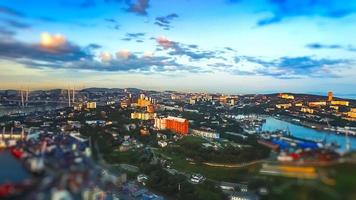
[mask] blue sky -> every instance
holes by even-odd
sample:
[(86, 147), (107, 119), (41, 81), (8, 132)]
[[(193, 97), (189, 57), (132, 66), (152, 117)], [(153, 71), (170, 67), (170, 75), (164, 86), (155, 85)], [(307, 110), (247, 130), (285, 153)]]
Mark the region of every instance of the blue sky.
[(260, 93), (284, 91), (322, 93), (332, 89), (336, 94), (355, 94), (356, 78), (356, 1), (352, 0), (166, 0), (45, 0), (1, 0), (0, 5), (0, 48), (1, 88), (16, 88), (28, 86), (34, 89), (67, 87), (68, 85), (84, 87), (138, 87), (146, 89), (218, 92), (231, 93)]

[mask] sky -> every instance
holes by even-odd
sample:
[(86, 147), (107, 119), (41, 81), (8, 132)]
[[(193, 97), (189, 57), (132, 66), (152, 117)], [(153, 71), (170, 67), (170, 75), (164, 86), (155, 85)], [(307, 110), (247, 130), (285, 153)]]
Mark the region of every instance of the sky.
[(29, 87), (32, 89), (102, 87), (136, 87), (144, 89), (189, 91), (194, 92), (253, 93), (291, 92), (312, 93), (325, 93), (330, 90), (339, 95), (351, 95), (356, 93), (356, 0), (74, 0), (0, 0), (0, 89)]

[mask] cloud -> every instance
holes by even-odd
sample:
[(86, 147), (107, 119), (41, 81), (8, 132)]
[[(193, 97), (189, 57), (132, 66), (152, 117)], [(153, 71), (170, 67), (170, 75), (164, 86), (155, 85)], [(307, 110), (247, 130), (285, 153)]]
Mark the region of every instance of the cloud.
[(202, 68), (177, 63), (175, 58), (168, 56), (154, 56), (152, 52), (146, 52), (140, 57), (128, 51), (123, 50), (116, 53), (116, 57), (115, 58), (111, 52), (103, 51), (97, 56), (91, 51), (102, 47), (100, 45), (94, 44), (89, 44), (88, 46), (82, 47), (69, 42), (65, 36), (58, 34), (51, 34), (47, 33), (42, 35), (40, 41), (37, 43), (27, 43), (16, 40), (12, 37), (4, 38), (0, 37), (0, 59), (5, 60), (10, 60), (17, 63), (22, 64), (30, 68), (41, 69), (49, 69), (82, 70), (116, 72), (129, 72), (152, 73), (166, 73), (176, 71), (182, 71), (194, 73), (203, 72)]
[(26, 16), (22, 13), (18, 11), (11, 8), (0, 6), (0, 14), (4, 14), (16, 17), (23, 17)]
[(41, 36), (40, 45), (45, 48), (50, 49), (54, 49), (54, 50), (62, 48), (66, 46), (67, 44), (66, 38), (62, 35), (58, 34), (52, 35), (48, 33), (42, 33)]
[(25, 18), (36, 19), (36, 20), (52, 22), (57, 21), (54, 19), (49, 17), (37, 16), (28, 16), (22, 12), (18, 11), (14, 9), (2, 6), (0, 6), (0, 15), (7, 15), (13, 17), (21, 18)]
[(302, 16), (319, 16), (331, 18), (340, 18), (351, 14), (356, 12), (356, 3), (353, 1), (328, 0), (268, 0), (268, 5), (267, 11), (271, 12), (273, 16), (272, 17), (264, 18), (257, 22), (257, 25), (263, 26), (280, 22), (284, 19), (287, 18)]
[(188, 45), (177, 42), (172, 41), (163, 36), (161, 36), (156, 38), (156, 43), (157, 41), (158, 45), (162, 47), (166, 50), (171, 50), (167, 53), (172, 56), (176, 55), (181, 56), (186, 56), (190, 58), (191, 59), (196, 60), (214, 58), (217, 54), (213, 51), (203, 50), (199, 50), (197, 45), (192, 44)]
[(353, 61), (342, 59), (318, 59), (311, 57), (307, 56), (297, 57), (282, 57), (277, 59), (271, 60), (266, 60), (254, 57), (242, 56), (235, 58), (235, 63), (238, 64), (234, 67), (240, 72), (248, 73), (258, 75), (263, 75), (272, 76), (278, 78), (291, 78), (314, 77), (338, 77), (339, 72), (341, 72), (349, 67), (353, 62)]
[(7, 20), (3, 20), (7, 25), (12, 27), (15, 28), (22, 29), (26, 29), (32, 27), (29, 24), (21, 22), (11, 19), (5, 19)]
[(356, 47), (355, 47), (351, 45), (343, 46), (345, 45), (331, 44), (331, 45), (316, 43), (310, 43), (312, 44), (307, 44), (306, 47), (312, 49), (339, 49), (349, 51), (356, 52)]
[(125, 37), (120, 40), (127, 41), (135, 40), (137, 42), (143, 42), (143, 37), (144, 37), (146, 33), (140, 32), (136, 33), (126, 33)]
[(137, 14), (140, 15), (145, 15), (143, 16), (147, 15), (147, 10), (149, 6), (149, 0), (132, 0), (135, 2), (129, 1), (127, 3), (129, 7), (127, 9), (128, 12), (132, 12)]
[(116, 55), (117, 58), (121, 58), (128, 59), (131, 55), (132, 57), (132, 53), (130, 51), (126, 50), (121, 50), (117, 52)]
[(165, 16), (157, 17), (156, 17), (155, 21), (156, 20), (154, 24), (164, 28), (165, 30), (169, 30), (172, 26), (171, 27), (171, 22), (173, 19), (178, 17), (179, 16), (175, 13), (170, 14)]
[(3, 59), (14, 60), (20, 62), (24, 60), (32, 60), (35, 62), (39, 61), (43, 63), (53, 63), (68, 62), (73, 60), (77, 60), (92, 57), (91, 53), (85, 48), (80, 47), (67, 41), (65, 37), (59, 34), (53, 35), (46, 33), (41, 35), (41, 40), (37, 43), (26, 43), (18, 41), (11, 37), (5, 38), (0, 38), (0, 58)]
[(2, 27), (0, 25), (0, 38), (3, 37), (10, 37), (16, 34), (15, 33), (15, 32), (11, 30), (6, 29), (8, 28)]
[(108, 18), (104, 19), (104, 20), (112, 25), (113, 26), (109, 26), (112, 28), (116, 30), (119, 30), (121, 26), (119, 22), (116, 20), (112, 18)]
[(98, 44), (93, 43), (91, 44), (90, 44), (86, 47), (91, 50), (92, 49), (97, 49), (102, 48), (102, 46)]
[(161, 46), (166, 49), (173, 47), (173, 42), (169, 40), (165, 37), (164, 36), (160, 36), (156, 38), (156, 42)]
[(153, 57), (154, 55), (155, 54), (151, 51), (145, 51), (144, 53), (144, 57)]
[(102, 52), (99, 57), (102, 62), (107, 62), (111, 61), (113, 57), (112, 57), (111, 53), (107, 52)]

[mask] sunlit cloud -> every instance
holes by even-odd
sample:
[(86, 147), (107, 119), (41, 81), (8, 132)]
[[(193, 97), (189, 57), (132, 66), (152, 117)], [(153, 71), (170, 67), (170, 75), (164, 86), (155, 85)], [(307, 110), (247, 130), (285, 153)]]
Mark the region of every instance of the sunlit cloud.
[(168, 40), (167, 38), (163, 36), (160, 36), (156, 38), (157, 43), (166, 49), (171, 48), (173, 44), (172, 41)]
[(112, 60), (112, 56), (111, 53), (107, 52), (102, 52), (99, 57), (102, 62), (108, 62)]
[(40, 44), (42, 47), (54, 49), (62, 47), (65, 45), (66, 45), (66, 39), (63, 35), (59, 34), (52, 35), (46, 32), (44, 33), (42, 33), (41, 36)]
[(117, 58), (122, 58), (127, 59), (132, 55), (130, 51), (126, 50), (121, 50), (117, 52), (116, 55)]
[(153, 57), (154, 55), (155, 54), (151, 51), (145, 51), (143, 56), (146, 57)]

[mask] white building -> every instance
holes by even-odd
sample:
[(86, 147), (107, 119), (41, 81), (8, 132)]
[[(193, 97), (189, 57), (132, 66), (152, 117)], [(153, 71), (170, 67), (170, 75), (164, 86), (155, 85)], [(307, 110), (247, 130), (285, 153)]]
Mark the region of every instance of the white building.
[(220, 138), (220, 134), (216, 132), (208, 130), (196, 129), (191, 129), (191, 133), (194, 135), (202, 137), (214, 139), (218, 139)]

